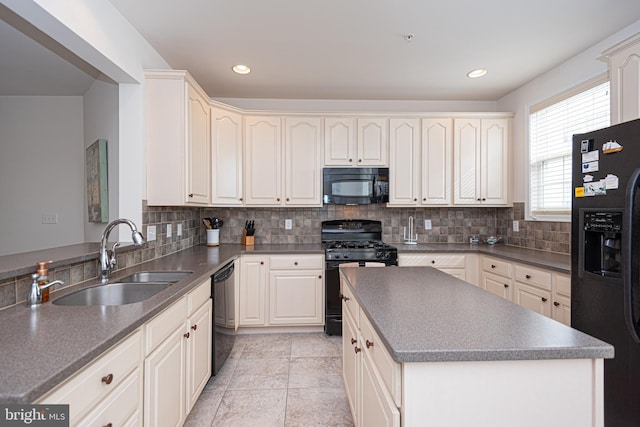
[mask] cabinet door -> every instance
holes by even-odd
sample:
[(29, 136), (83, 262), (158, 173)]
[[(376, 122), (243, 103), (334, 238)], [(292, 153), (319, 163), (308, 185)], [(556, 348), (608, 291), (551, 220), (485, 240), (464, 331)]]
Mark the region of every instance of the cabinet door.
[(322, 206), (321, 185), (322, 181), (321, 166), (321, 118), (304, 117), (306, 118), (285, 118), (285, 205), (291, 205)]
[(274, 325), (323, 325), (323, 291), (322, 270), (315, 271), (272, 271), (270, 275), (269, 288), (269, 324)]
[(358, 126), (357, 151), (357, 166), (386, 166), (388, 157), (387, 120), (384, 118), (359, 118), (357, 121)]
[(421, 192), (421, 203), (424, 205), (449, 205), (451, 201), (451, 169), (452, 135), (452, 123), (450, 119), (425, 119), (422, 121), (421, 156), (421, 167), (422, 171)]
[(266, 290), (267, 283), (265, 257), (242, 257), (241, 262), (240, 277), (239, 300), (240, 304), (239, 309), (239, 326), (263, 326), (267, 323), (265, 318)]
[(499, 276), (490, 273), (482, 272), (482, 282), (481, 287), (486, 290), (507, 300), (512, 301), (512, 285), (510, 279)]
[(188, 119), (187, 124), (187, 197), (185, 202), (189, 203), (208, 204), (210, 197), (210, 165), (209, 161), (210, 157), (209, 153), (210, 137), (210, 108), (207, 101), (199, 95), (199, 94), (191, 85), (187, 83), (187, 115)]
[(324, 166), (351, 166), (355, 164), (356, 152), (357, 150), (355, 118), (324, 118)]
[(624, 46), (615, 46), (611, 52), (604, 52), (609, 58), (609, 73), (611, 81), (610, 85), (611, 91), (611, 125), (616, 124), (640, 118), (640, 35), (636, 35), (620, 44)]
[(551, 317), (551, 293), (541, 289), (518, 282), (516, 282), (515, 289), (515, 295), (514, 302), (524, 307), (544, 315)]
[(343, 349), (343, 377), (345, 384), (345, 390), (355, 426), (358, 426), (358, 412), (359, 404), (357, 400), (360, 395), (359, 381), (360, 375), (360, 366), (361, 352), (355, 350), (359, 347), (358, 330), (357, 326), (345, 306), (343, 308), (343, 329), (342, 333)]
[(571, 302), (570, 298), (560, 295), (554, 295), (553, 301), (552, 314), (552, 318), (568, 326), (571, 326)]
[(242, 151), (242, 115), (215, 108), (212, 111), (211, 125), (212, 131), (211, 147), (212, 183), (212, 205), (243, 205), (242, 183), (243, 172), (242, 167), (243, 160)]
[(145, 359), (144, 380), (144, 426), (149, 427), (170, 427), (181, 426), (185, 419), (186, 400), (185, 387), (186, 360), (185, 359), (186, 347), (185, 326), (175, 330), (153, 353)]
[(509, 203), (509, 190), (510, 186), (509, 175), (509, 119), (482, 119), (482, 159), (480, 168), (481, 174), (481, 200), (483, 204), (503, 205)]
[(361, 358), (361, 365), (362, 395), (360, 416), (361, 420), (360, 425), (370, 427), (400, 427), (400, 413), (393, 400), (389, 395), (385, 388), (383, 383), (376, 370), (373, 362), (367, 353), (364, 353)]
[(419, 128), (417, 119), (390, 119), (389, 155), (390, 163), (390, 188), (389, 203), (400, 205), (416, 205), (418, 202), (418, 188), (420, 172), (419, 155)]
[(454, 204), (462, 205), (477, 204), (480, 202), (480, 181), (479, 177), (480, 165), (480, 159), (481, 123), (480, 119), (455, 119), (454, 124)]
[(211, 320), (212, 312), (212, 302), (210, 298), (206, 303), (197, 310), (188, 320), (188, 332), (189, 336), (187, 340), (188, 345), (187, 354), (187, 392), (186, 413), (190, 412), (211, 375), (212, 339), (212, 324)]
[(282, 181), (281, 176), (281, 129), (280, 118), (275, 117), (245, 117), (245, 174), (246, 178), (245, 197), (245, 205), (281, 205)]

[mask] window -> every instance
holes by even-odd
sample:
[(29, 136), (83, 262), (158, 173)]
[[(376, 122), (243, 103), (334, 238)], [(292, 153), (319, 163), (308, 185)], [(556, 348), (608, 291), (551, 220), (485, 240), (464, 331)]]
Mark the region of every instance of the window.
[(610, 120), (609, 83), (606, 77), (601, 77), (580, 87), (531, 108), (529, 124), (529, 147), (530, 177), (529, 212), (532, 219), (569, 219), (573, 192), (572, 187), (572, 134), (587, 132), (609, 126)]

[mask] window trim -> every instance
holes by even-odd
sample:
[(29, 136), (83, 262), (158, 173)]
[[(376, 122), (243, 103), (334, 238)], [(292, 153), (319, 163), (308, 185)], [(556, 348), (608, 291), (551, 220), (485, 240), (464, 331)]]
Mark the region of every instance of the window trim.
[(531, 170), (530, 153), (531, 149), (530, 130), (530, 118), (531, 114), (576, 95), (593, 88), (610, 80), (608, 73), (605, 72), (566, 90), (530, 106), (524, 106), (526, 119), (524, 125), (526, 144), (524, 152), (526, 170), (525, 183), (526, 181), (525, 196), (525, 220), (530, 221), (571, 222), (571, 212), (564, 214), (543, 214), (533, 215), (531, 203)]

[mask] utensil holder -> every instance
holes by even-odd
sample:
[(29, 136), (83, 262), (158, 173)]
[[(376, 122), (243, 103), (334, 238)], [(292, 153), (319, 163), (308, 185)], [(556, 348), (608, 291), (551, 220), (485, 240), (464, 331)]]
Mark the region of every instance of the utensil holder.
[(207, 246), (219, 246), (219, 229), (208, 229), (206, 230), (207, 234)]
[(247, 234), (246, 230), (243, 230), (242, 238), (241, 240), (241, 244), (247, 246), (254, 246), (254, 236), (247, 236)]

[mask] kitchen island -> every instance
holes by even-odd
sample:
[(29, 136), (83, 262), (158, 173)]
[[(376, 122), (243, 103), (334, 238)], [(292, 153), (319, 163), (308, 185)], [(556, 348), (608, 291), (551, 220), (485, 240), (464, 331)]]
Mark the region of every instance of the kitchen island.
[(430, 267), (404, 267), (400, 268), (342, 268), (344, 367), (345, 382), (356, 425), (378, 425), (429, 426), (479, 426), (603, 426), (603, 359), (614, 357), (612, 346), (548, 318), (521, 307)]

